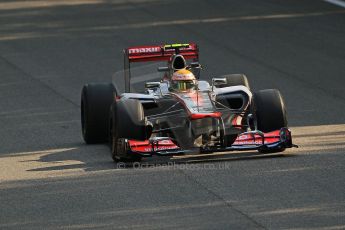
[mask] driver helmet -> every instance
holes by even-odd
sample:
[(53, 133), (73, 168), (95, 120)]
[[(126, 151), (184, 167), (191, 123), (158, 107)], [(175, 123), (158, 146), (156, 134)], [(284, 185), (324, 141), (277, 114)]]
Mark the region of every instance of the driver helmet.
[(173, 73), (171, 80), (171, 89), (175, 91), (184, 92), (196, 89), (196, 79), (194, 75), (191, 71), (185, 69), (181, 69)]

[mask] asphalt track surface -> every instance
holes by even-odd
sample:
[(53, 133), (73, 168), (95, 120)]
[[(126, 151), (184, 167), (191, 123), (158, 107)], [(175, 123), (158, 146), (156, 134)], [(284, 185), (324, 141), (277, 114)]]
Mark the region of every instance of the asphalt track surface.
[[(111, 0), (17, 1), (0, 1), (0, 229), (318, 229), (345, 229), (345, 93), (345, 9), (320, 0), (205, 1)], [(202, 63), (205, 67), (202, 77), (206, 79), (228, 73), (246, 73), (253, 89), (278, 88), (284, 95), (288, 110), (289, 122), (295, 142), (300, 148), (287, 150), (284, 154), (260, 155), (255, 152), (232, 153), (174, 158), (155, 158), (144, 160), (142, 167), (128, 168), (113, 163), (106, 145), (87, 146), (81, 138), (79, 110), (81, 88), (84, 83), (110, 81), (114, 72), (122, 69), (122, 48), (134, 45), (155, 44), (196, 41), (200, 46)]]

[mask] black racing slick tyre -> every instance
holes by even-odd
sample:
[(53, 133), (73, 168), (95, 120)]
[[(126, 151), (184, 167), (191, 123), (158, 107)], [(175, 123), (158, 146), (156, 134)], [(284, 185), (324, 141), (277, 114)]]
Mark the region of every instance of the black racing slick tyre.
[(117, 130), (119, 138), (124, 138), (136, 140), (146, 140), (150, 137), (147, 136), (144, 111), (142, 104), (138, 100), (132, 99), (124, 99), (116, 102), (117, 118)]
[(257, 129), (263, 132), (268, 132), (272, 131), (277, 130), (283, 127), (287, 127), (287, 121), (286, 110), (283, 98), (279, 90), (275, 89), (267, 89), (265, 90), (261, 90), (255, 93), (253, 99), (255, 108), (255, 112), (257, 125)]
[(246, 76), (247, 75), (241, 74), (228, 74), (230, 75), (225, 75), (221, 77), (226, 78), (227, 83), (216, 87), (221, 88), (232, 86), (236, 86), (241, 85), (247, 87), (249, 90), (250, 88), (249, 82), (248, 80)]
[(111, 108), (110, 115), (110, 143), (111, 147), (112, 157), (115, 162), (121, 161), (126, 162), (140, 161), (141, 157), (137, 155), (129, 153), (128, 139), (133, 140), (145, 140), (149, 139), (152, 130), (150, 130), (145, 122), (145, 118), (144, 111), (142, 104), (137, 100), (131, 99), (123, 99), (114, 102)]
[[(280, 129), (287, 126), (287, 119), (285, 106), (283, 98), (278, 89), (267, 89), (266, 90), (262, 90), (255, 93), (253, 98), (255, 110), (255, 114), (257, 125), (257, 130), (264, 132), (268, 132)], [(261, 153), (272, 153), (281, 152), (285, 150), (285, 148), (277, 148), (273, 149), (262, 149), (258, 151)]]
[(84, 141), (88, 144), (104, 143), (108, 141), (109, 133), (109, 113), (110, 107), (113, 102), (116, 95), (116, 91), (112, 83), (91, 83), (83, 86), (81, 96), (81, 117), (82, 133)]

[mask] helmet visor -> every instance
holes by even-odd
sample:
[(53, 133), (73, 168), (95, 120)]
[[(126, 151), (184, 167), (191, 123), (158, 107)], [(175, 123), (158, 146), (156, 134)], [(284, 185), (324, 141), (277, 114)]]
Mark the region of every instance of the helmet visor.
[(195, 84), (193, 80), (187, 80), (183, 81), (173, 81), (172, 84), (172, 88), (176, 90), (183, 91), (184, 91), (195, 88)]

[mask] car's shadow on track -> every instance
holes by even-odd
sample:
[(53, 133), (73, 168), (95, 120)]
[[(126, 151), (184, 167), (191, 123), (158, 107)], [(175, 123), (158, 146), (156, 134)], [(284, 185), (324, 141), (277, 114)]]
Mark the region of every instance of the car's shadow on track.
[(34, 159), (29, 161), (39, 162), (41, 167), (29, 169), (27, 171), (37, 172), (50, 171), (76, 170), (93, 171), (99, 171), (113, 169), (115, 168), (114, 163), (111, 158), (108, 146), (103, 144), (97, 145), (87, 145), (83, 143), (76, 143), (70, 146), (62, 146), (57, 149), (63, 149), (63, 151), (54, 152), (41, 155)]
[[(143, 158), (141, 162), (128, 163), (114, 163), (111, 158), (108, 147), (105, 145), (90, 145), (80, 144), (70, 150), (43, 155), (32, 161), (43, 163), (47, 163), (45, 167), (40, 167), (26, 170), (29, 171), (33, 171), (38, 172), (49, 171), (78, 170), (91, 171), (114, 170), (137, 168), (153, 168), (175, 166), (186, 164), (216, 164), (220, 162), (240, 161), (247, 160), (260, 160), (270, 158), (277, 158), (292, 157), (296, 155), (288, 152), (272, 154), (262, 154), (255, 151), (235, 152), (223, 152), (219, 153), (197, 154), (199, 153), (171, 157), (165, 156), (155, 156), (147, 158)], [(40, 164), (40, 166), (45, 165), (45, 164)]]

